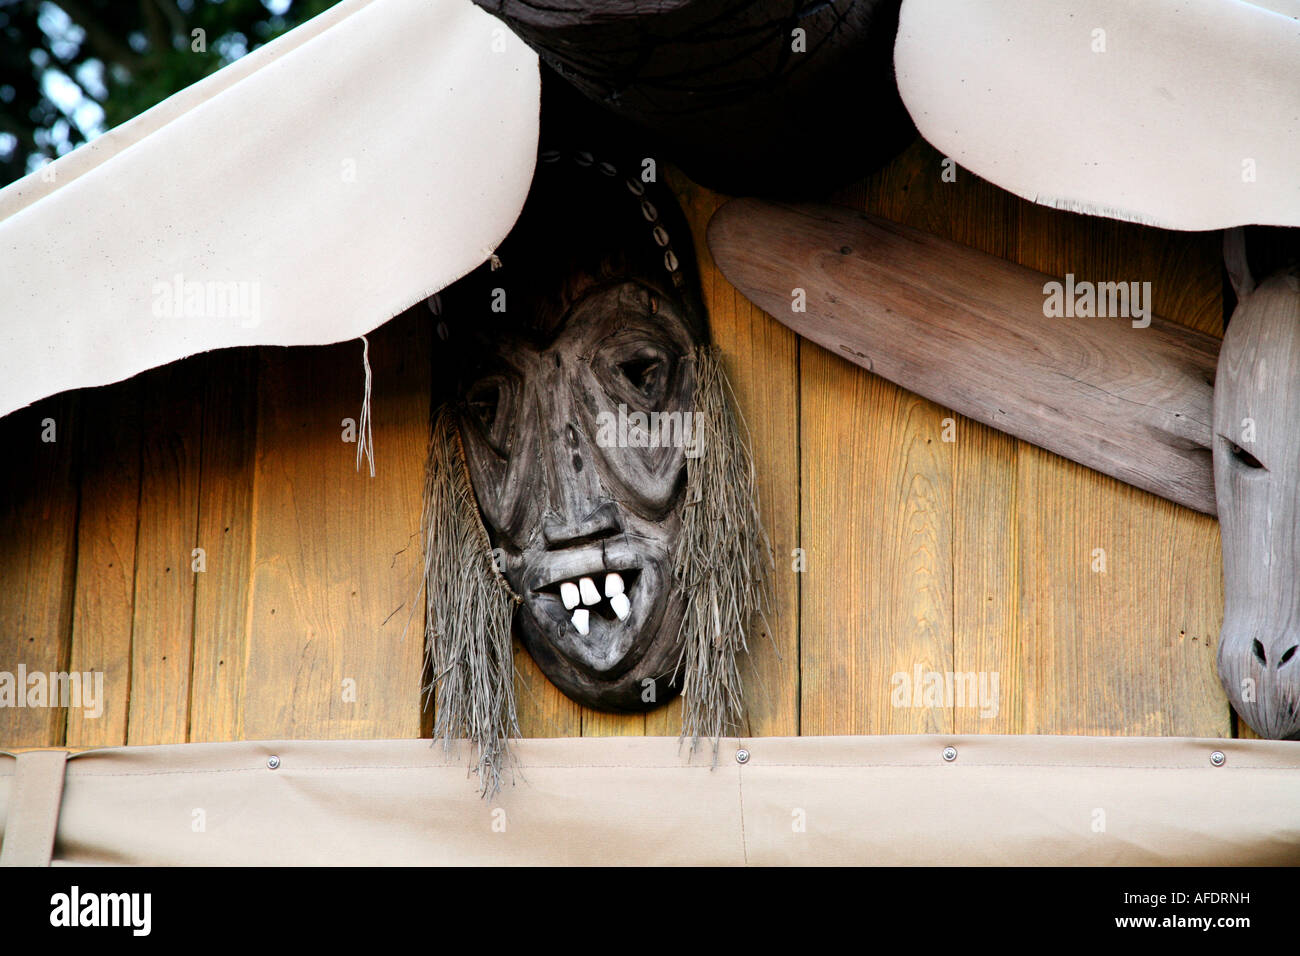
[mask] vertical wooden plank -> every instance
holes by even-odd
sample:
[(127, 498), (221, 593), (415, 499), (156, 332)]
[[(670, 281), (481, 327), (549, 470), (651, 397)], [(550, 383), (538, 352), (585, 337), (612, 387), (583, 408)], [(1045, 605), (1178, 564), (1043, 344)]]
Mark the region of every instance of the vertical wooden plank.
[[(1201, 548), (1190, 554), (1183, 549), (1201, 535), (1216, 533), (1212, 520), (1047, 455), (1027, 446), (1021, 457), (1022, 489), (1020, 523), (1024, 629), (1032, 635), (1025, 731), (1035, 733), (1226, 736), (1230, 729), (1214, 666), (1219, 612), (1217, 549)], [(1070, 507), (1059, 504), (1068, 494)]]
[[(1007, 552), (988, 548), (984, 538), (995, 534), (1014, 497), (1014, 468), (1009, 466), (1012, 440), (958, 417), (805, 343), (803, 350), (803, 531), (812, 567), (805, 583), (803, 620), (805, 733), (937, 732), (953, 729), (958, 713), (966, 730), (971, 709), (948, 704), (946, 674), (955, 670), (1008, 670), (1001, 655), (1017, 646), (1014, 630), (1005, 627), (1014, 589)], [(1014, 208), (1006, 194), (959, 170), (954, 181), (944, 178), (943, 157), (920, 141), (883, 170), (837, 197), (861, 209), (1005, 256), (1014, 227)], [(946, 690), (938, 705), (917, 688), (940, 674)], [(975, 652), (996, 632), (1007, 644), (986, 656)], [(998, 544), (1012, 548), (1015, 543), (1004, 534)]]
[[(1216, 523), (1022, 443), (1018, 450), (1021, 491), (1018, 513), (1022, 631), (1031, 636), (1024, 727), (1025, 732), (1227, 736), (1231, 730), (1226, 702), (1213, 671), (1223, 591)], [(1056, 275), (1075, 274), (1077, 281), (1150, 281), (1155, 313), (1211, 333), (1222, 333), (1218, 241), (1208, 234), (1177, 234), (1021, 205), (1018, 258), (1026, 265)]]
[(206, 357), (208, 368), (204, 421), (196, 547), (203, 550), (204, 569), (195, 578), (194, 653), (189, 736), (190, 741), (241, 740), (249, 600), (254, 461), (256, 450), (258, 349), (224, 350)]
[(545, 676), (516, 638), (514, 642), (514, 656), (516, 676), (515, 687), (517, 709), (521, 735), (525, 737), (556, 738), (581, 736), (583, 708), (560, 692)]
[(356, 445), (342, 441), (342, 419), (360, 420), (363, 378), (361, 342), (355, 341), (328, 347), (268, 351), (260, 371), (243, 730), (244, 737), (357, 738), (415, 737), (421, 728), (422, 616), (418, 611), (407, 630), (409, 610), (421, 600), (419, 528), (430, 405), (430, 339), (426, 311), (412, 310), (370, 335), (375, 478), (355, 468)]
[(1015, 439), (963, 418), (956, 419), (956, 461), (954, 477), (954, 606), (955, 626), (954, 670), (965, 676), (973, 675), (979, 695), (976, 702), (954, 707), (954, 731), (958, 733), (1023, 733), (1023, 711), (1026, 694), (1026, 636), (1019, 627), (1018, 537), (1017, 532), (1018, 459)]
[(71, 746), (110, 746), (126, 744), (131, 675), (138, 515), (141, 487), (141, 456), (140, 379), (87, 391), (83, 396), (83, 435), (76, 585), (72, 633), (71, 670), (103, 674), (102, 714), (94, 718), (75, 708), (68, 713), (67, 744)]
[[(766, 624), (750, 637), (749, 652), (740, 664), (747, 712), (743, 732), (752, 736), (799, 734), (799, 597), (802, 574), (794, 569), (799, 546), (799, 337), (748, 302), (718, 271), (708, 251), (705, 235), (709, 219), (725, 197), (698, 186), (674, 169), (668, 175), (692, 231), (713, 341), (722, 349), (724, 365), (750, 438), (762, 518), (773, 549), (773, 605)], [(681, 732), (681, 704), (676, 701), (647, 715), (647, 734), (673, 736)]]
[(643, 713), (629, 714), (606, 713), (582, 707), (581, 735), (585, 737), (640, 736), (646, 735), (646, 723), (647, 715)]
[[(1015, 614), (1017, 591), (1015, 555), (1016, 439), (941, 408), (944, 418), (933, 426), (942, 439), (951, 439), (953, 449), (951, 515), (953, 530), (952, 560), (953, 672), (963, 677), (953, 679), (953, 731), (964, 733), (1013, 733), (1019, 728), (1017, 705), (1022, 698), (1023, 648)], [(1016, 247), (1017, 199), (950, 163), (930, 145), (919, 139), (897, 160), (862, 186), (863, 209), (1004, 258), (1012, 257)], [(975, 700), (969, 699), (968, 688), (980, 688)]]
[(140, 495), (134, 590), (130, 693), (126, 742), (137, 745), (179, 743), (187, 741), (192, 651), (195, 572), (191, 569), (196, 535), (205, 368), (200, 356), (147, 372), (139, 377), (143, 422)]
[[(753, 731), (754, 725), (763, 726), (756, 719), (756, 711), (761, 713), (763, 706), (786, 687), (785, 683), (774, 690), (770, 682), (765, 682), (764, 666), (771, 669), (773, 662), (787, 669), (789, 686), (797, 690), (797, 660), (776, 658), (773, 648), (764, 638), (763, 642), (750, 648), (748, 659), (740, 665), (740, 670), (746, 710), (743, 735), (760, 736)], [(679, 737), (683, 730), (683, 702), (678, 695), (671, 701), (646, 714), (646, 736)], [(795, 735), (797, 730), (789, 730), (785, 735)], [(791, 710), (792, 717), (797, 718), (797, 712)]]
[(942, 410), (810, 344), (803, 343), (802, 446), (803, 469), (802, 526), (808, 564), (802, 594), (802, 732), (806, 734), (933, 733), (950, 729), (951, 711), (923, 706), (909, 692), (893, 705), (894, 675), (952, 670), (951, 544), (951, 446), (941, 443), (935, 427)]
[[(9, 451), (10, 466), (0, 469), (0, 563), (5, 587), (0, 588), (0, 668), (17, 684), (20, 666), (28, 673), (62, 671), (68, 667), (76, 550), (77, 497), (76, 466), (78, 439), (77, 396), (67, 394), (47, 399), (0, 419), (0, 444)], [(0, 706), (0, 747), (34, 747), (56, 745), (64, 742), (65, 709), (46, 706), (37, 708)], [(16, 694), (25, 689), (15, 685)]]

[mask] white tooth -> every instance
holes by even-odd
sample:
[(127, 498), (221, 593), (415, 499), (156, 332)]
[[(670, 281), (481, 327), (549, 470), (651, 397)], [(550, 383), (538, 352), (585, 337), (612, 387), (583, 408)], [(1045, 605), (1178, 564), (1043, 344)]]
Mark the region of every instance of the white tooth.
[(582, 635), (587, 635), (589, 632), (589, 612), (585, 608), (581, 608), (574, 611), (572, 618), (572, 622), (577, 631)]
[(565, 608), (570, 610), (576, 607), (579, 602), (579, 589), (577, 585), (567, 580), (560, 585), (560, 594)]
[(606, 577), (604, 585), (604, 592), (606, 597), (612, 598), (616, 595), (625, 593), (625, 586), (620, 574), (616, 573), (609, 573)]
[(610, 603), (615, 613), (620, 620), (626, 620), (630, 613), (630, 602), (626, 594), (614, 594), (610, 599)]
[(591, 577), (584, 577), (579, 580), (579, 586), (581, 593), (582, 602), (586, 605), (594, 605), (599, 603), (601, 599), (594, 582)]

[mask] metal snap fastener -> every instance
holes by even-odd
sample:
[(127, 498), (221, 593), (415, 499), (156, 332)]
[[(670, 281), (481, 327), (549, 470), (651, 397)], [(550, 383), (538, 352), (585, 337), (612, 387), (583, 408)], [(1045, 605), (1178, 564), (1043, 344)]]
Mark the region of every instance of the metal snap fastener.
[(740, 764), (744, 764), (748, 762), (750, 758), (750, 752), (746, 749), (739, 749), (735, 754), (736, 761)]
[(1221, 751), (1216, 750), (1211, 753), (1210, 757), (1210, 761), (1215, 767), (1223, 766), (1226, 762), (1226, 755)]
[(275, 755), (270, 755), (267, 760), (267, 765), (269, 769), (276, 770), (280, 765), (280, 758)]
[(957, 757), (957, 751), (955, 747), (951, 746), (946, 746), (942, 752), (942, 756), (945, 761), (950, 762), (954, 761)]

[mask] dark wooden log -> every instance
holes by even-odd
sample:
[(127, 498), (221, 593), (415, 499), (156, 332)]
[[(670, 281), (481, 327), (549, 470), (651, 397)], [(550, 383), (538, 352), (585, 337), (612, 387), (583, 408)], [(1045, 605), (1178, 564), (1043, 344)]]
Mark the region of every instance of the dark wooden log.
[[(1197, 511), (1216, 513), (1210, 449), (1214, 373), (1220, 343), (1215, 338), (1157, 318), (1047, 316), (1047, 287), (1055, 278), (929, 234), (840, 207), (776, 203), (745, 199), (726, 203), (710, 221), (707, 243), (722, 273), (753, 302), (793, 330), (845, 358), (952, 410)], [(802, 289), (806, 311), (797, 311)]]
[(1214, 472), (1223, 547), (1225, 604), (1218, 660), (1220, 679), (1237, 712), (1263, 737), (1300, 738), (1300, 429), (1295, 418), (1300, 407), (1300, 268), (1277, 273), (1243, 298), (1231, 319), (1219, 359), (1214, 408)]
[(815, 4), (802, 0), (549, 0), (545, 4), (518, 0), (476, 0), (535, 49), (543, 61), (589, 98), (652, 135), (657, 150), (701, 183), (723, 192), (789, 196), (821, 194), (883, 165), (916, 135), (899, 97), (893, 73), (893, 50), (900, 0), (832, 0)]

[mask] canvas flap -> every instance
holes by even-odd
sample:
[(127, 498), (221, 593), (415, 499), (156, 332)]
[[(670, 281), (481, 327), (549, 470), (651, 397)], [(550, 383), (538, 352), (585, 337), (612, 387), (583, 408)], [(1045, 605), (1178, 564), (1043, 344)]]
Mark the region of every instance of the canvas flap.
[(1262, 4), (1227, 0), (1087, 0), (1067, 4), (1027, 0), (963, 0), (957, 17), (949, 0), (903, 0), (895, 54), (899, 91), (921, 135), (959, 165), (1021, 197), (1051, 206), (1176, 229), (1204, 230), (1251, 224), (1300, 226), (1300, 1), (1272, 0)]
[[(588, 738), (517, 741), (515, 783), (485, 800), (467, 773), (465, 754), (424, 740), (243, 742), (118, 748), (85, 752), (68, 759), (54, 864), (611, 864), (1298, 864), (1300, 856), (1300, 747), (1276, 741), (1022, 736), (893, 736), (723, 739), (715, 767), (707, 746), (693, 756), (676, 738)], [(15, 758), (0, 756), (0, 832), (6, 826), (15, 776)]]
[(482, 263), (515, 223), (531, 182), (536, 152), (540, 87), (536, 56), (500, 23), (467, 0), (348, 0), (0, 193), (0, 415), (65, 389), (106, 384), (195, 353), (229, 346), (327, 344), (362, 335)]

